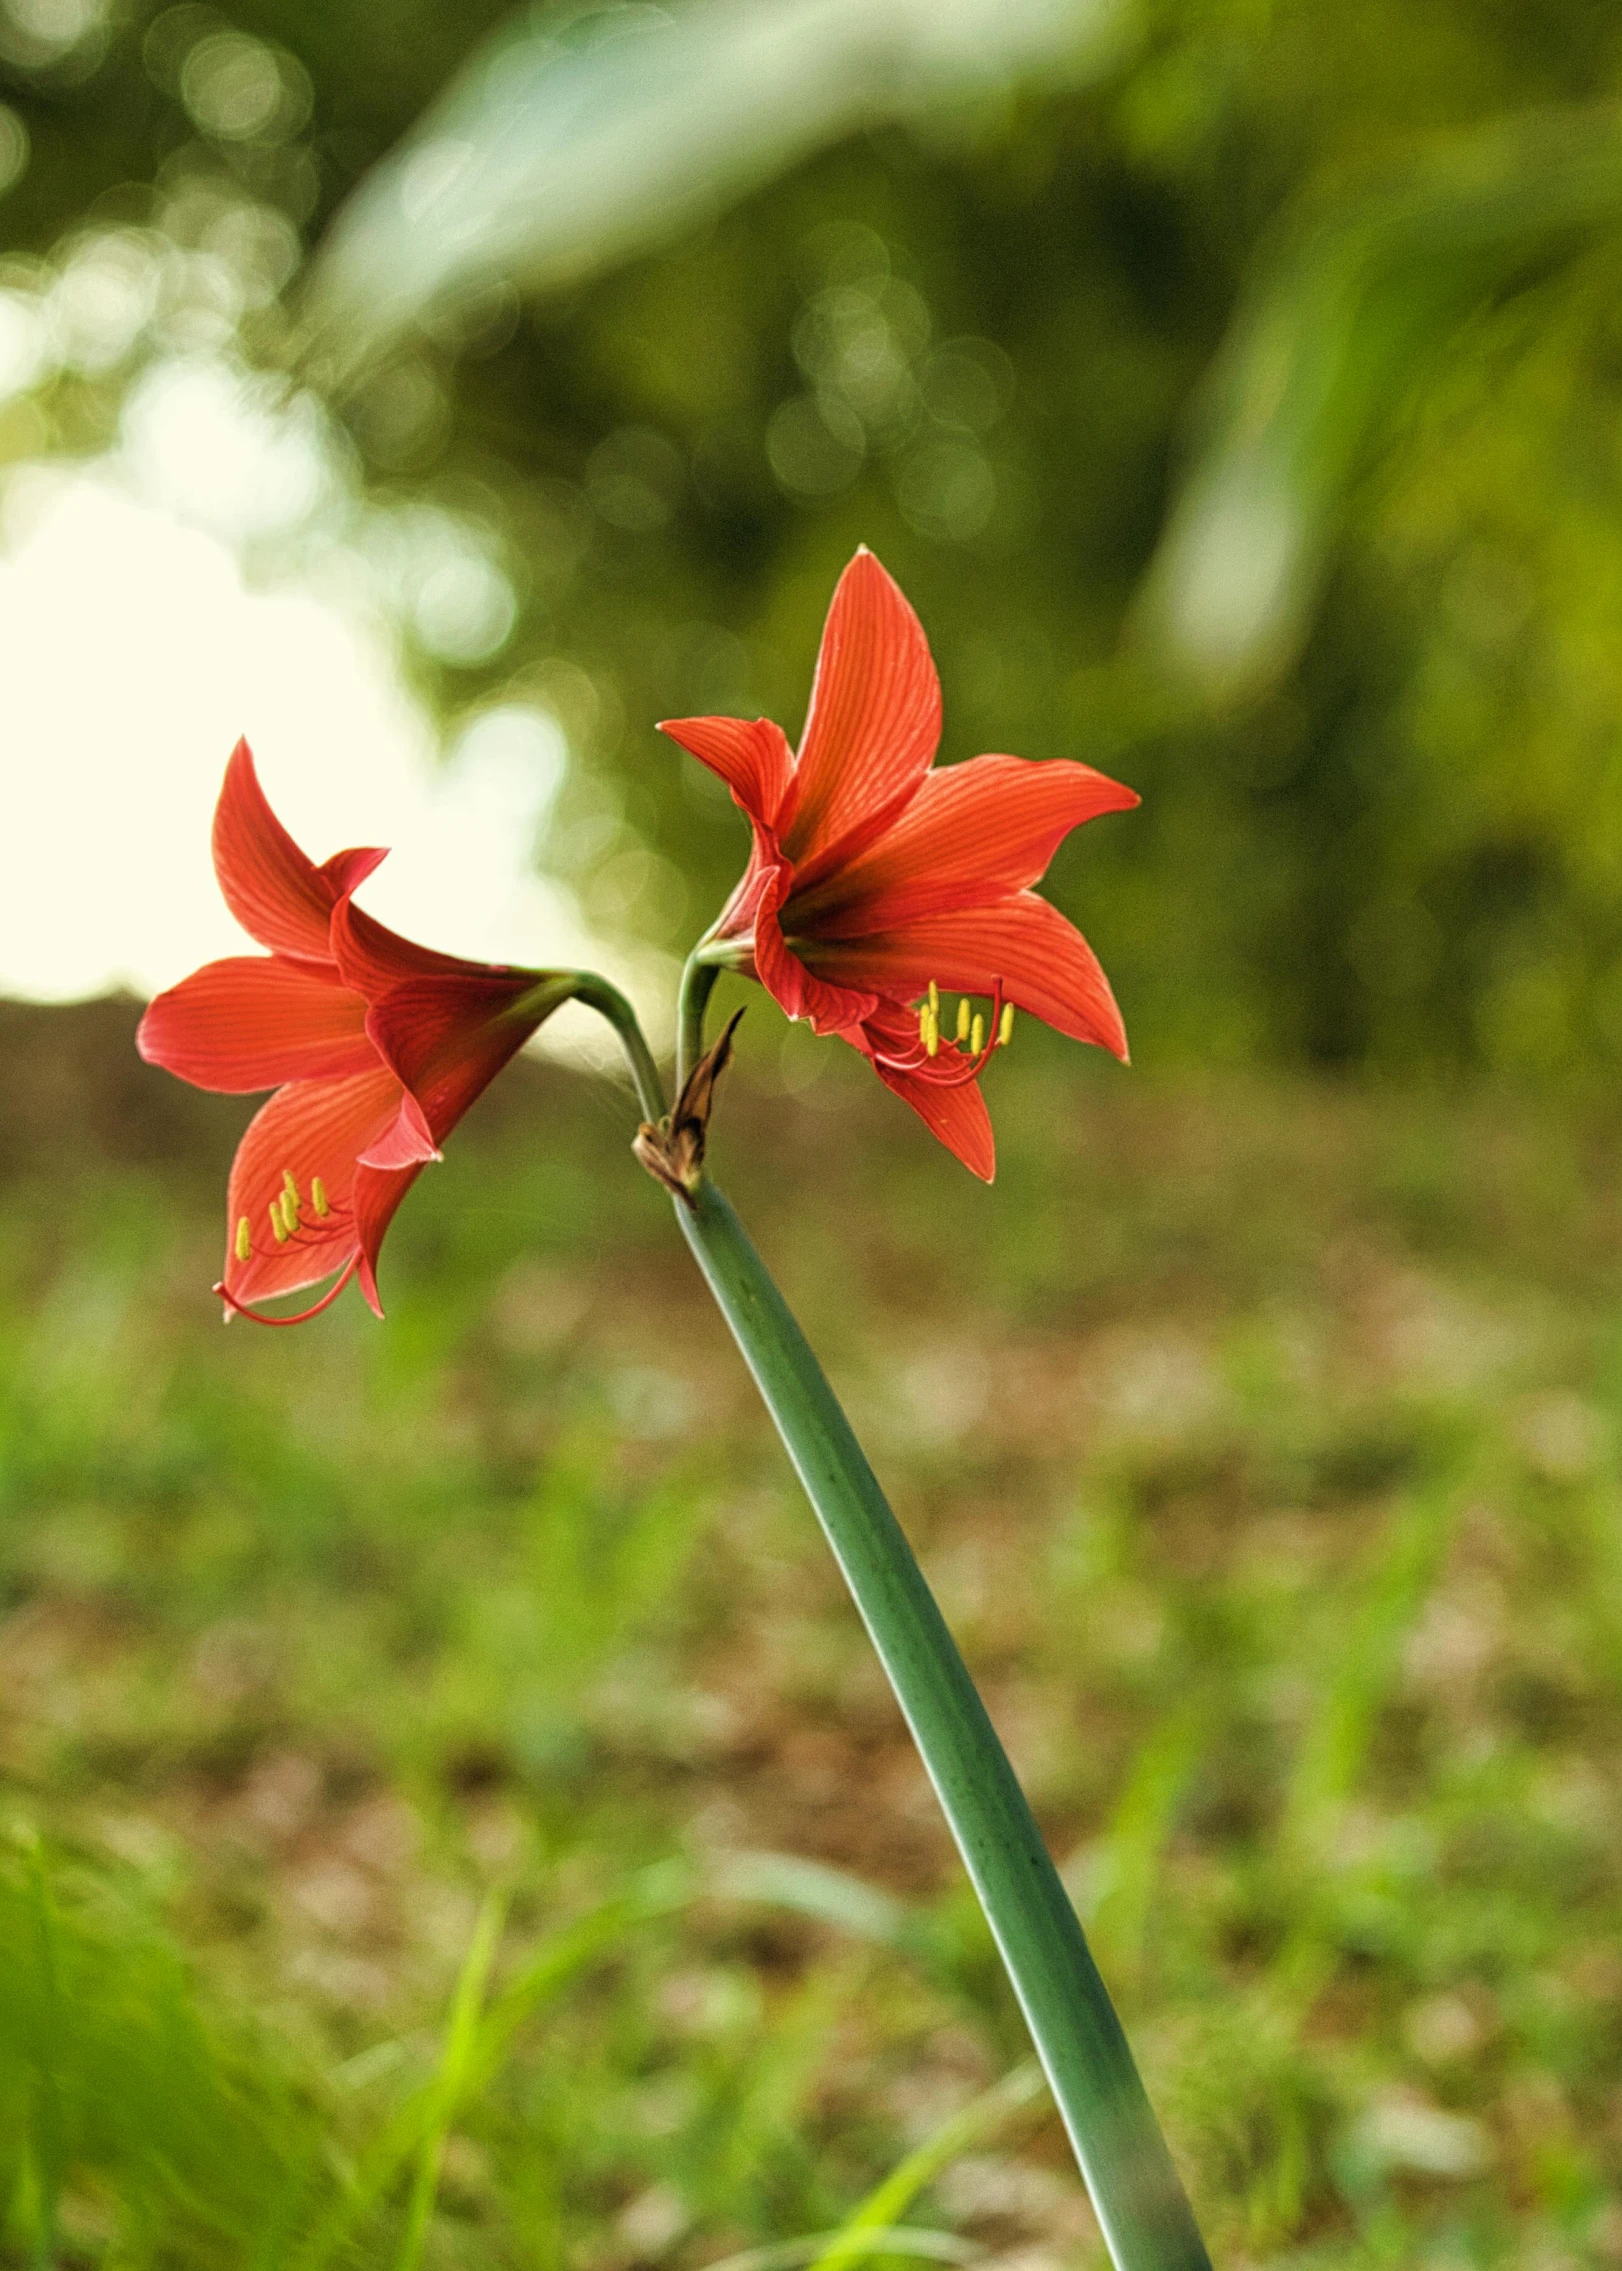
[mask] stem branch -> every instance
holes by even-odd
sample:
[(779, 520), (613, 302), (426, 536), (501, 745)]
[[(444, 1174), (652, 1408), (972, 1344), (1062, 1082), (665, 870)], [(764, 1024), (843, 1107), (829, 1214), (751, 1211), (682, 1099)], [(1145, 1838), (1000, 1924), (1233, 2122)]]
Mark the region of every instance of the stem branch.
[(581, 972), (569, 974), (569, 996), (601, 1014), (614, 1028), (625, 1051), (644, 1118), (655, 1124), (666, 1115), (667, 1105), (657, 1066), (632, 1006), (620, 990), (596, 973)]
[(707, 1005), (720, 971), (719, 965), (706, 959), (703, 941), (689, 957), (684, 969), (680, 988), (678, 1018), (678, 1052), (676, 1074), (676, 1093), (679, 1098), (690, 1074), (703, 1054), (703, 1027)]

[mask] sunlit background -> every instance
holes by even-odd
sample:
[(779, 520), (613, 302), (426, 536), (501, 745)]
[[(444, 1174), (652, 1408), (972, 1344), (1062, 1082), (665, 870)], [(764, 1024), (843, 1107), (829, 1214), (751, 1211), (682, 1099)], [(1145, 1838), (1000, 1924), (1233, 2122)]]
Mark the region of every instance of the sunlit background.
[(1238, 2271), (1598, 2271), (1622, 2261), (1622, 1185), (1622, 21), (1587, 0), (1344, 0), (537, 0), (0, 0), (0, 2262), (114, 2270), (779, 2271), (883, 2259), (1092, 2271), (1102, 2250), (919, 1771), (780, 1457), (628, 1140), (635, 1112), (577, 1011), (496, 1085), (404, 1207), (383, 1259), (384, 1326), (349, 1299), (297, 1334), (223, 1333), (214, 1301), (224, 1169), (246, 1114), (138, 1064), (138, 999), (239, 943), (207, 865), (210, 808), (238, 735), (307, 849), (391, 845), (363, 901), (414, 937), (479, 958), (604, 967), (668, 1043), (674, 971), (739, 873), (743, 821), (654, 721), (709, 710), (801, 720), (827, 595), (865, 541), (920, 609), (944, 680), (948, 763), (987, 749), (1092, 761), (1144, 796), (1063, 847), (1045, 887), (1099, 948), (1132, 1032), (1132, 1071), (1024, 1026), (989, 1077), (1000, 1177), (974, 1186), (860, 1065), (754, 1001), (715, 1121), (715, 1156), (836, 1377), (986, 1691), (1099, 1951), (1221, 2263)]

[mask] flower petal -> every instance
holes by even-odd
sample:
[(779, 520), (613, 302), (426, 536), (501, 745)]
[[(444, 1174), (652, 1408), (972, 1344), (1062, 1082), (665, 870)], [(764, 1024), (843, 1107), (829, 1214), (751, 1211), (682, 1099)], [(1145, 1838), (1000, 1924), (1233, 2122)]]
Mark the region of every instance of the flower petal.
[(376, 1052), (365, 1032), (365, 1002), (340, 984), (333, 969), (273, 956), (229, 958), (206, 965), (150, 1003), (137, 1032), (137, 1047), (143, 1058), (202, 1088), (231, 1093), (269, 1089), (290, 1081), (335, 1078), (366, 1071), (377, 1064)]
[(308, 960), (329, 960), (328, 930), (332, 908), (344, 889), (351, 889), (386, 855), (378, 850), (355, 851), (336, 855), (323, 871), (315, 866), (280, 825), (263, 794), (247, 741), (239, 740), (229, 761), (213, 824), (213, 859), (221, 891), (233, 915), (259, 943), (277, 952)]
[(924, 916), (988, 903), (1038, 882), (1060, 843), (1072, 829), (1104, 812), (1128, 809), (1140, 802), (1136, 792), (1085, 765), (1065, 760), (1033, 761), (1006, 755), (989, 755), (928, 773), (900, 816), (864, 853), (812, 890), (796, 889), (782, 913), (788, 935), (804, 930), (828, 938), (849, 938), (889, 930)]
[(542, 973), (514, 971), (442, 954), (399, 936), (344, 897), (339, 900), (330, 918), (331, 952), (344, 982), (373, 1003), (403, 982), (434, 976), (516, 979), (523, 986), (535, 984)]
[(790, 803), (783, 811), (783, 847), (805, 872), (806, 888), (836, 864), (855, 855), (906, 804), (933, 760), (941, 730), (940, 686), (921, 625), (899, 588), (864, 546), (840, 578), (825, 624)]
[(382, 1241), (396, 1211), (421, 1169), (419, 1164), (398, 1170), (382, 1170), (362, 1165), (356, 1175), (354, 1199), (355, 1218), (360, 1247), (358, 1276), (363, 1295), (375, 1315), (381, 1319), (384, 1314), (376, 1278), (376, 1265)]
[(400, 1129), (388, 1142), (367, 1152), (366, 1165), (403, 1166), (411, 1105), (418, 1108), (421, 1134), (434, 1146), (442, 1142), (481, 1092), (536, 1031), (554, 1004), (535, 1012), (519, 1010), (523, 998), (536, 992), (532, 975), (491, 971), (409, 980), (373, 1004), (367, 1020), (373, 1043), (407, 1090)]
[(777, 908), (788, 886), (789, 872), (782, 864), (775, 872), (763, 876), (752, 916), (753, 972), (790, 1019), (809, 1020), (818, 1035), (845, 1032), (879, 1007), (878, 996), (871, 991), (817, 978), (783, 939)]
[(657, 728), (697, 758), (726, 784), (736, 804), (758, 827), (773, 829), (793, 775), (793, 757), (782, 729), (769, 719), (749, 721), (728, 717), (699, 717), (661, 722)]
[(1081, 933), (1053, 906), (1027, 890), (990, 906), (925, 917), (879, 935), (800, 948), (815, 975), (834, 985), (870, 988), (896, 1001), (917, 999), (932, 978), (944, 989), (990, 997), (1000, 985), (1005, 999), (1069, 1036), (1103, 1046), (1125, 1062), (1128, 1048), (1120, 1014), (1103, 970)]
[(882, 1082), (914, 1110), (933, 1134), (977, 1177), (988, 1184), (995, 1178), (995, 1145), (989, 1114), (977, 1080), (967, 1080), (946, 1086), (921, 1074), (896, 1071), (875, 1060), (874, 1068)]
[[(376, 1244), (363, 1245), (359, 1186), (369, 1171), (358, 1168), (359, 1155), (391, 1128), (399, 1109), (402, 1088), (393, 1073), (375, 1062), (369, 1071), (341, 1080), (299, 1081), (283, 1087), (260, 1109), (242, 1138), (229, 1176), (227, 1258), (222, 1282), (234, 1302), (248, 1304), (314, 1284), (364, 1252), (375, 1262)], [(278, 1239), (271, 1218), (272, 1205), (279, 1207), (289, 1173), (298, 1187), (299, 1204), (297, 1229)], [(238, 1258), (237, 1241), (241, 1222), (247, 1222), (248, 1259)], [(325, 1216), (316, 1208), (314, 1183), (321, 1180)], [(416, 1172), (413, 1168), (401, 1184), (393, 1205)]]

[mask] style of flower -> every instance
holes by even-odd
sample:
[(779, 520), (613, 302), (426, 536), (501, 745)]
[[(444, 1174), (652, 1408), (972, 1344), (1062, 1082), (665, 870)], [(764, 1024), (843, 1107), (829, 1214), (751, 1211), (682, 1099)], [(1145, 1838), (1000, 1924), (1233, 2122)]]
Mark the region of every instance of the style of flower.
[[(136, 1037), (141, 1056), (199, 1087), (233, 1094), (275, 1088), (240, 1140), (229, 1178), (227, 1259), (218, 1291), (232, 1310), (275, 1324), (298, 1323), (324, 1309), (356, 1274), (371, 1309), (382, 1316), (375, 1271), (383, 1236), (406, 1191), (471, 1104), (571, 989), (567, 977), (446, 957), (399, 937), (354, 906), (351, 895), (386, 855), (376, 848), (342, 851), (316, 866), (283, 829), (265, 799), (245, 740), (232, 753), (213, 823), (213, 859), (222, 894), (235, 918), (268, 953), (211, 962), (149, 1004)], [(320, 1300), (294, 1317), (262, 1315), (252, 1304), (314, 1285), (336, 1271), (336, 1280)]]
[[(762, 982), (788, 1016), (853, 1045), (968, 1168), (987, 1182), (994, 1175), (994, 1141), (978, 1079), (1020, 1008), (1065, 1034), (1127, 1057), (1122, 1018), (1097, 958), (1074, 925), (1033, 891), (1064, 836), (1087, 819), (1138, 804), (1136, 793), (1081, 763), (993, 754), (935, 769), (942, 715), (939, 682), (921, 625), (897, 585), (864, 547), (841, 575), (824, 628), (804, 733), (796, 754), (775, 722), (713, 717), (667, 721), (660, 727), (723, 780), (754, 831), (750, 864), (701, 952)], [(954, 1033), (941, 1030), (941, 990), (961, 994)]]

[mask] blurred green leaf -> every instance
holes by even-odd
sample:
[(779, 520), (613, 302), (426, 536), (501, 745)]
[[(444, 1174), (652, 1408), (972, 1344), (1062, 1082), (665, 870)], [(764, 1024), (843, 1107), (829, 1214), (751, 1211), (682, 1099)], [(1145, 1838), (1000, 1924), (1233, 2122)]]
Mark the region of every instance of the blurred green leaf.
[(307, 310), (327, 359), (351, 374), (408, 327), (508, 279), (545, 291), (576, 283), (680, 235), (819, 147), (857, 129), (974, 95), (1034, 72), (1086, 77), (1112, 52), (1123, 0), (691, 0), (683, 7), (618, 4), (571, 15), (533, 13), (474, 57), (417, 130), (372, 173), (334, 225), (313, 274)]
[(1256, 264), (1205, 390), (1201, 439), (1138, 599), (1139, 616), (1177, 662), (1230, 693), (1276, 675), (1292, 660), (1311, 621), (1346, 489), (1367, 462), (1371, 441), (1411, 395), (1433, 358), (1483, 301), (1511, 287), (1536, 261), (1558, 257), (1622, 214), (1622, 112), (1610, 104), (1505, 119), (1403, 157), (1376, 184), (1348, 197), (1313, 192), (1279, 230), (1275, 249)]

